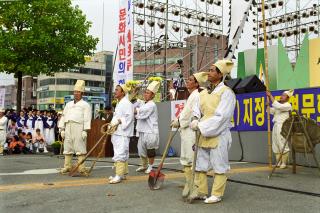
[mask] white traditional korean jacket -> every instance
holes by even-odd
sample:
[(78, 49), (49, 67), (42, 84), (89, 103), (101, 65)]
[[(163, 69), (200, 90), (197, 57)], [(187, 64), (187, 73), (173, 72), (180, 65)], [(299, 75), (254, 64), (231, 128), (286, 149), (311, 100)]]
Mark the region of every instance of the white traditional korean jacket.
[(115, 110), (112, 121), (110, 122), (112, 123), (116, 120), (121, 120), (121, 125), (120, 123), (117, 129), (114, 133), (114, 135), (117, 135), (129, 137), (133, 136), (134, 130), (134, 111), (133, 104), (128, 100), (127, 95), (120, 100), (115, 109)]
[(136, 108), (137, 112), (136, 116), (135, 116), (137, 120), (137, 128), (136, 126), (137, 132), (159, 134), (158, 121), (158, 116), (157, 107), (153, 100), (151, 100), (146, 103), (142, 105), (138, 108)]
[(92, 118), (91, 112), (91, 108), (89, 104), (85, 101), (81, 99), (81, 100), (76, 103), (73, 102), (75, 101), (71, 101), (67, 103), (64, 109), (63, 114), (59, 122), (59, 128), (65, 128), (65, 124), (70, 121), (73, 122), (80, 123), (78, 124), (83, 124), (83, 130), (89, 130), (91, 127), (91, 116)]

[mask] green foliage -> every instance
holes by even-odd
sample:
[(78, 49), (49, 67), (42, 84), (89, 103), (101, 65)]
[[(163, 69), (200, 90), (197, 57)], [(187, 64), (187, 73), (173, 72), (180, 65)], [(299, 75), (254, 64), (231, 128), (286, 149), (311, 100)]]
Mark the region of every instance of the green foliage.
[(92, 54), (98, 41), (99, 40), (87, 34), (92, 23), (87, 21), (85, 16), (78, 7), (73, 7), (70, 0), (21, 0), (19, 1), (9, 1), (11, 2), (0, 1), (0, 72), (15, 73), (17, 77), (18, 72), (25, 74), (36, 76), (41, 73), (51, 75), (55, 72), (64, 71), (77, 65), (84, 64), (84, 56)]
[(56, 141), (50, 145), (52, 146), (50, 147), (55, 148), (60, 148), (61, 146), (61, 141)]

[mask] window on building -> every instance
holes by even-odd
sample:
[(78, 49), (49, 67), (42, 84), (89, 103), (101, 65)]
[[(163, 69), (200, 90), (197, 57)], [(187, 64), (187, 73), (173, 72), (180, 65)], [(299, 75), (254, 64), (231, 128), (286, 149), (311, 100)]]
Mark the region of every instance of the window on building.
[(59, 98), (69, 95), (73, 95), (73, 92), (71, 91), (57, 91), (56, 94), (57, 99), (59, 96)]
[(114, 70), (112, 69), (113, 63), (113, 55), (107, 55), (106, 58), (106, 72), (111, 72)]
[(97, 69), (82, 67), (79, 68), (79, 73), (93, 75), (98, 75), (100, 76), (105, 74), (105, 70), (103, 69)]
[(55, 83), (55, 79), (53, 78), (47, 78), (49, 79), (40, 80), (40, 84), (39, 82), (40, 87), (49, 85), (53, 85)]
[(32, 81), (32, 98), (36, 98), (37, 96), (37, 81)]
[(41, 99), (50, 97), (54, 97), (54, 91), (42, 91), (40, 92), (39, 93), (39, 98)]
[[(59, 85), (74, 85), (76, 83), (77, 79), (71, 79), (60, 78), (56, 79), (56, 84)], [(94, 81), (86, 80), (85, 83), (87, 87), (104, 87), (104, 81)], [(40, 87), (43, 86), (54, 85), (55, 83), (55, 79), (45, 79), (40, 81)]]

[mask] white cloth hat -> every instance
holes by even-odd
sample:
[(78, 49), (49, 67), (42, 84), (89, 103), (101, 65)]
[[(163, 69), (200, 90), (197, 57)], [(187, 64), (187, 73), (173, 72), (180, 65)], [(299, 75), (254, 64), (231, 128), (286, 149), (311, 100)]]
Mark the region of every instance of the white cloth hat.
[(148, 85), (147, 89), (154, 93), (155, 95), (159, 89), (160, 85), (160, 82), (158, 81), (153, 81)]
[(5, 111), (5, 109), (4, 108), (0, 108), (0, 112), (4, 113)]
[(223, 75), (226, 75), (230, 73), (233, 67), (234, 63), (230, 60), (225, 60), (226, 59), (222, 60), (218, 60), (215, 64), (212, 64), (217, 67)]
[(291, 90), (285, 91), (284, 94), (288, 95), (289, 98), (293, 96), (294, 92), (294, 91), (292, 88)]
[(204, 86), (204, 85), (208, 80), (208, 72), (197, 72), (199, 73), (194, 73), (193, 75), (199, 84), (199, 86)]
[(74, 91), (78, 91), (83, 92), (85, 91), (85, 81), (83, 80), (77, 80), (77, 81), (74, 87)]

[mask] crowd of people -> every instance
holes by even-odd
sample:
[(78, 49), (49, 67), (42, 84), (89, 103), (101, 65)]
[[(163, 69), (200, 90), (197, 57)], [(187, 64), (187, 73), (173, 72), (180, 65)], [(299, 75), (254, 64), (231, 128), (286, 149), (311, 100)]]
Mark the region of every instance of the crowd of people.
[(19, 154), (24, 153), (24, 154), (47, 153), (50, 146), (58, 137), (58, 132), (57, 125), (58, 121), (61, 116), (60, 114), (53, 110), (39, 110), (30, 108), (23, 108), (20, 112), (10, 109), (0, 109), (0, 155), (9, 154)]

